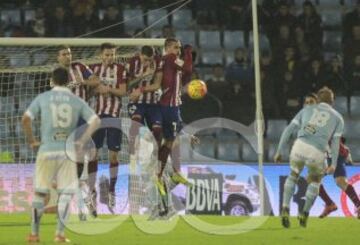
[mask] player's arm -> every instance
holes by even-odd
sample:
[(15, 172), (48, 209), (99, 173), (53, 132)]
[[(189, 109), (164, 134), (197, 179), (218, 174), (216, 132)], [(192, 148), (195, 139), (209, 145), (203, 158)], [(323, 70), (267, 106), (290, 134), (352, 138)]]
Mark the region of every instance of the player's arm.
[(24, 133), (26, 137), (28, 143), (32, 149), (33, 149), (37, 148), (40, 144), (40, 142), (34, 137), (32, 127), (32, 121), (39, 112), (40, 110), (40, 104), (38, 100), (38, 98), (36, 98), (31, 104), (24, 114), (23, 113), (22, 121), (22, 125)]
[(331, 140), (331, 165), (328, 169), (327, 172), (330, 174), (334, 172), (336, 168), (337, 164), (337, 161), (339, 153), (341, 136), (342, 136), (344, 127), (344, 122), (342, 118), (340, 118), (334, 133)]
[(92, 72), (90, 68), (88, 66), (81, 64), (80, 68), (83, 75), (84, 80), (84, 84), (90, 87), (96, 87), (100, 85), (100, 78)]
[(301, 110), (290, 123), (285, 129), (282, 134), (280, 140), (276, 153), (274, 157), (274, 161), (276, 162), (280, 162), (281, 160), (281, 156), (285, 147), (285, 146), (288, 142), (291, 136), (292, 135), (299, 130), (301, 124), (301, 120), (302, 110)]
[(183, 73), (182, 77), (183, 77), (182, 81), (183, 85), (185, 85), (191, 81), (191, 80), (193, 68), (192, 46), (190, 45), (185, 45), (184, 50), (184, 57), (183, 55), (184, 64), (182, 68)]
[(91, 139), (91, 137), (96, 130), (100, 127), (101, 121), (100, 119), (95, 113), (84, 101), (80, 101), (81, 104), (82, 102), (81, 117), (87, 122), (88, 126), (85, 131), (81, 136), (79, 140), (77, 141), (82, 145), (84, 145), (87, 141)]
[(120, 97), (126, 95), (127, 91), (126, 78), (126, 71), (123, 67), (123, 69), (121, 69), (121, 66), (118, 67), (117, 82), (115, 88), (112, 88), (108, 86), (108, 92), (113, 95)]
[(163, 73), (162, 71), (158, 71), (157, 73), (156, 71), (154, 78), (154, 82), (151, 84), (144, 87), (143, 86), (142, 92), (146, 93), (147, 92), (152, 92), (157, 90), (161, 88), (162, 81), (163, 77)]

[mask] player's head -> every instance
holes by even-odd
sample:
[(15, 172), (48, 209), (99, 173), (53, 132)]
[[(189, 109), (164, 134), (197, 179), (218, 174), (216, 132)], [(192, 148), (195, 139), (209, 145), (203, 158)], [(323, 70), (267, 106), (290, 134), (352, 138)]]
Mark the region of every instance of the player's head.
[(57, 60), (60, 65), (65, 67), (69, 67), (71, 65), (72, 59), (72, 55), (70, 47), (66, 45), (62, 45), (58, 47), (57, 52), (58, 50), (57, 56)]
[(181, 51), (181, 44), (177, 39), (173, 38), (167, 38), (165, 41), (165, 50), (166, 54), (176, 54), (174, 55), (179, 56)]
[(317, 92), (318, 100), (321, 104), (321, 102), (326, 103), (332, 105), (334, 101), (334, 92), (329, 88), (325, 86), (325, 87), (322, 88)]
[(304, 102), (304, 106), (317, 104), (318, 102), (318, 96), (314, 93), (309, 93), (311, 94), (307, 94), (305, 97)]
[(69, 77), (68, 70), (66, 68), (62, 67), (57, 67), (59, 68), (54, 69), (52, 73), (51, 79), (53, 84), (56, 86), (66, 86), (68, 82), (68, 75)]
[(100, 46), (100, 55), (102, 62), (105, 66), (113, 64), (115, 62), (116, 54), (116, 47), (114, 44), (107, 42), (106, 43), (102, 43)]
[(140, 58), (142, 63), (149, 63), (153, 60), (154, 54), (154, 49), (150, 46), (146, 45), (141, 48)]

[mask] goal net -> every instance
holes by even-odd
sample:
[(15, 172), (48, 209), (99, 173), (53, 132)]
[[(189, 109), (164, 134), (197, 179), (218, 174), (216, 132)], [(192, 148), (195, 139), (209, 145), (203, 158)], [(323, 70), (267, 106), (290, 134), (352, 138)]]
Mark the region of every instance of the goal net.
[[(99, 53), (99, 48), (101, 43), (108, 42), (114, 43), (117, 47), (117, 62), (124, 63), (138, 52), (143, 45), (149, 45), (161, 49), (165, 39), (99, 39), (95, 38), (89, 39), (73, 38), (0, 38), (0, 163), (13, 163), (10, 165), (17, 166), (15, 179), (20, 181), (24, 178), (18, 178), (23, 170), (23, 166), (29, 163), (34, 163), (36, 155), (27, 145), (21, 125), (21, 118), (24, 112), (31, 102), (38, 94), (50, 89), (50, 74), (54, 66), (57, 62), (57, 53), (56, 48), (61, 45), (66, 45), (70, 46), (72, 53), (73, 61), (79, 61), (87, 65), (100, 62)], [(120, 117), (123, 121), (122, 126), (126, 131), (129, 127), (129, 120), (123, 120), (128, 118), (127, 106), (128, 102), (128, 97), (123, 97)], [(119, 154), (119, 159), (121, 163), (129, 163), (127, 136), (122, 137), (122, 148)], [(108, 162), (108, 155), (107, 148), (105, 147), (99, 152), (100, 162)], [(118, 183), (122, 181), (127, 182), (127, 177), (120, 170)], [(35, 122), (35, 135), (39, 138), (38, 122)], [(12, 183), (10, 188), (17, 188), (18, 183)], [(0, 177), (5, 177), (3, 171)], [(137, 189), (143, 189), (137, 185)], [(135, 173), (140, 176), (142, 173)], [(106, 165), (106, 174), (108, 168)]]

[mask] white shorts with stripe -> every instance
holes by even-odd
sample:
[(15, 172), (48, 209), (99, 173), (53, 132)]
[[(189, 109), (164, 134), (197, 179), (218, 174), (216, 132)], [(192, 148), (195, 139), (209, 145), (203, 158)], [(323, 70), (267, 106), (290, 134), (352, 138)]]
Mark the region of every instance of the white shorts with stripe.
[(304, 142), (298, 139), (294, 142), (290, 155), (290, 169), (298, 174), (300, 174), (306, 164), (310, 175), (322, 175), (325, 171), (325, 153), (321, 151), (313, 146)]
[(36, 161), (35, 178), (35, 191), (42, 193), (49, 193), (53, 185), (55, 184), (56, 188), (59, 193), (67, 193), (71, 194), (76, 192), (78, 185), (77, 169), (76, 164), (72, 161), (62, 152), (61, 153), (55, 152), (42, 153), (38, 154)]

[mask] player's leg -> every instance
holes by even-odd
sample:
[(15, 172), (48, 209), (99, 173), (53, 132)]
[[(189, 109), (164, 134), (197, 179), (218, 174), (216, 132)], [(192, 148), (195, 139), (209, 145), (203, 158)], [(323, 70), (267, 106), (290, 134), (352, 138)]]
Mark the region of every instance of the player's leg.
[(134, 167), (136, 159), (135, 158), (136, 146), (135, 148), (136, 140), (136, 139), (139, 134), (140, 127), (144, 125), (144, 119), (145, 109), (143, 104), (135, 104), (133, 103), (128, 105), (128, 109), (129, 117), (132, 119), (129, 131), (129, 147), (130, 163), (130, 167)]
[(116, 205), (116, 192), (115, 194), (117, 179), (118, 181), (118, 173), (119, 167), (118, 152), (119, 152), (121, 148), (121, 144), (122, 134), (121, 130), (117, 128), (107, 128), (107, 143), (109, 151), (110, 168), (109, 169), (110, 180), (109, 189), (109, 197), (108, 206), (111, 212), (112, 212)]
[(76, 167), (74, 163), (64, 158), (64, 160), (57, 162), (57, 170), (58, 168), (57, 177), (57, 189), (59, 194), (58, 203), (58, 211), (57, 226), (55, 236), (55, 242), (70, 242), (65, 236), (65, 228), (69, 217), (70, 211), (70, 206), (71, 200), (73, 196), (78, 188), (79, 183), (78, 182)]
[(325, 203), (325, 207), (323, 211), (320, 215), (319, 218), (323, 218), (327, 216), (332, 212), (333, 212), (337, 210), (337, 206), (336, 205), (329, 195), (327, 193), (323, 185), (324, 184), (320, 184), (319, 192), (319, 196)]
[(35, 171), (35, 191), (34, 196), (32, 201), (31, 216), (31, 233), (27, 239), (30, 242), (39, 242), (39, 236), (40, 224), (41, 218), (43, 214), (47, 196), (50, 192), (51, 187), (55, 173), (55, 167), (53, 163), (48, 161), (44, 155), (38, 155), (36, 160)]
[(338, 162), (334, 175), (337, 186), (342, 190), (343, 190), (353, 203), (357, 209), (357, 216), (360, 220), (360, 201), (359, 197), (354, 188), (351, 184), (348, 183), (346, 176), (345, 161), (342, 161), (341, 164)]

